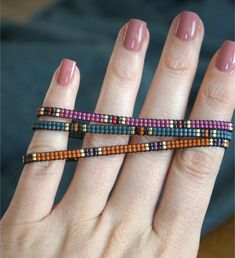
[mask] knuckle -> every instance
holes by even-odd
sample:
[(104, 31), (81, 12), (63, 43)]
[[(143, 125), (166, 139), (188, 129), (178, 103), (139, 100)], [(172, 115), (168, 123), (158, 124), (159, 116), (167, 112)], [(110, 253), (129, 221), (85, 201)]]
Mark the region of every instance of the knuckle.
[(163, 64), (164, 65), (160, 66), (162, 70), (164, 70), (170, 75), (177, 76), (188, 75), (192, 73), (194, 69), (196, 61), (195, 53), (190, 49), (191, 50), (186, 49), (183, 53), (180, 53), (180, 55), (176, 54), (178, 52), (173, 50), (175, 49), (170, 49), (169, 51), (163, 59)]
[(20, 233), (18, 235), (16, 238), (16, 242), (20, 249), (27, 249), (32, 246), (33, 246), (33, 244), (35, 240), (32, 234), (32, 232), (33, 232), (31, 228), (27, 229), (26, 229)]
[(2, 233), (4, 234), (3, 243), (2, 241), (4, 248), (2, 248), (6, 251), (13, 251), (17, 249), (17, 250), (21, 251), (26, 250), (32, 247), (35, 243), (37, 238), (42, 232), (41, 226), (34, 223), (29, 223), (28, 225), (22, 224), (15, 225), (11, 225), (3, 223), (2, 226)]
[[(55, 134), (59, 132), (54, 132), (53, 137), (47, 136), (45, 137), (41, 134), (39, 138), (37, 134), (37, 138), (33, 138), (28, 148), (27, 153), (40, 152), (44, 152), (57, 151), (59, 147), (60, 148), (65, 148), (66, 146), (64, 139), (64, 135), (60, 133), (61, 134)], [(38, 132), (41, 133), (38, 130), (36, 133)]]
[(136, 230), (135, 226), (136, 224), (129, 218), (125, 218), (122, 216), (120, 216), (121, 211), (118, 209), (114, 209), (109, 206), (107, 209), (105, 209), (100, 218), (99, 223), (105, 230), (107, 233), (107, 239), (105, 247), (105, 253), (104, 257), (110, 257), (112, 253), (117, 253), (118, 251), (121, 252), (119, 256), (122, 257), (122, 251), (127, 249), (126, 248), (131, 244), (129, 243), (133, 240), (132, 238), (135, 234), (135, 230)]
[(203, 149), (196, 149), (192, 150), (188, 149), (189, 150), (182, 150), (182, 155), (177, 155), (176, 158), (176, 166), (178, 171), (190, 176), (190, 178), (192, 177), (202, 182), (208, 182), (210, 179), (215, 177), (217, 172), (215, 167), (219, 167), (220, 163), (220, 160), (214, 151), (206, 149), (202, 150)]
[[(164, 229), (159, 230), (155, 227), (154, 232), (155, 234), (153, 243), (154, 245), (155, 257), (172, 257), (176, 258), (185, 257), (194, 257), (196, 258), (198, 249), (198, 235), (197, 228), (201, 227), (197, 225), (191, 224), (189, 228), (185, 228), (185, 226), (180, 225), (167, 221), (164, 224)], [(185, 249), (184, 247), (188, 240), (190, 242), (194, 241), (194, 246), (188, 250), (187, 254), (185, 254)], [(192, 236), (189, 239), (188, 236)], [(172, 232), (172, 227), (174, 229)]]
[(124, 80), (125, 81), (129, 81), (133, 79), (134, 79), (135, 75), (133, 72), (133, 71), (128, 70), (124, 65), (120, 66), (114, 65), (115, 66), (111, 66), (111, 73), (113, 77), (118, 79), (122, 81)]
[(221, 83), (221, 81), (215, 79), (211, 79), (206, 87), (203, 88), (202, 92), (202, 96), (204, 99), (207, 105), (214, 108), (220, 109), (222, 108), (226, 110), (227, 109), (231, 107), (234, 101), (234, 90), (225, 83), (225, 85)]
[(57, 169), (58, 165), (58, 162), (65, 162), (61, 160), (59, 161), (49, 161), (37, 162), (33, 163), (25, 164), (25, 168), (31, 166), (32, 170), (24, 170), (24, 173), (22, 173), (22, 177), (26, 177), (30, 176), (30, 178), (34, 178), (38, 180), (38, 178), (42, 178), (41, 179), (50, 177), (53, 175), (55, 175), (55, 177), (58, 173)]
[(106, 246), (106, 250), (107, 254), (111, 253), (115, 251), (116, 252), (121, 250), (125, 250), (130, 244), (130, 241), (134, 240), (132, 238), (134, 234), (135, 236), (134, 230), (128, 221), (120, 221), (114, 226), (113, 227), (109, 235), (109, 237)]
[(71, 244), (78, 243), (78, 241), (92, 233), (96, 224), (96, 220), (92, 221), (81, 221), (77, 219), (73, 218), (72, 220), (68, 220), (66, 224), (66, 229), (65, 233), (63, 237), (63, 248), (61, 249), (65, 249), (68, 248)]
[(172, 247), (169, 245), (175, 242), (173, 241), (168, 241), (172, 239), (170, 239), (165, 232), (159, 231), (158, 227), (156, 225), (153, 229), (152, 234), (151, 248), (153, 252), (155, 255), (155, 257), (171, 257), (171, 256), (169, 256), (169, 252)]
[[(59, 173), (57, 171), (58, 163), (66, 162), (63, 160), (53, 160), (55, 161), (50, 161), (36, 162), (25, 164), (25, 168), (29, 167), (29, 166), (34, 169), (30, 170), (25, 169), (23, 174), (22, 172), (22, 176), (26, 176), (27, 177), (30, 173), (30, 176), (42, 177), (49, 176)], [(55, 151), (59, 150), (49, 144), (42, 143), (36, 143), (32, 145), (34, 146), (29, 146), (27, 153), (46, 152)], [(48, 172), (46, 173), (45, 174), (45, 169)]]
[(110, 242), (113, 243), (111, 244), (118, 247), (119, 243), (123, 241), (126, 241), (125, 237), (126, 227), (127, 226), (125, 222), (120, 222), (112, 231), (110, 238)]
[(138, 76), (139, 78), (139, 67), (138, 62), (133, 62), (133, 60), (126, 60), (126, 58), (122, 57), (121, 57), (113, 62), (112, 61), (109, 68), (108, 77), (109, 79), (121, 81), (130, 81), (135, 80)]

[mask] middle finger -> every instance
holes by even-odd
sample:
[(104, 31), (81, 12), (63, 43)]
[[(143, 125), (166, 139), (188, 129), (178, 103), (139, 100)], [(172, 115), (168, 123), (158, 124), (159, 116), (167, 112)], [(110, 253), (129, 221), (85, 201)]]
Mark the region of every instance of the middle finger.
[[(198, 15), (192, 12), (183, 12), (173, 20), (161, 58), (146, 99), (140, 115), (142, 117), (183, 119), (185, 112), (192, 83), (197, 66), (200, 49), (203, 37), (203, 25)], [(121, 210), (127, 216), (131, 215), (130, 209), (136, 210), (139, 215), (143, 215), (146, 220), (148, 214), (148, 223), (151, 222), (155, 206), (163, 185), (164, 180), (172, 157), (173, 151), (168, 151), (164, 153), (137, 153), (134, 155), (129, 154), (124, 165), (121, 175), (110, 200), (111, 210)], [(152, 141), (151, 137), (145, 137), (141, 138), (135, 135), (132, 142), (141, 142)]]
[[(117, 114), (131, 117), (136, 97), (140, 83), (146, 50), (148, 45), (149, 36), (145, 21), (135, 19), (131, 19), (120, 31), (110, 60), (95, 112), (99, 113)], [(94, 157), (90, 159), (79, 160), (74, 177), (70, 186), (62, 201), (63, 202), (62, 209), (68, 211), (65, 207), (66, 204), (70, 205), (72, 202), (73, 208), (71, 216), (77, 218), (78, 214), (80, 218), (96, 217), (101, 213), (105, 205), (118, 173), (124, 157), (124, 154), (110, 157)], [(128, 136), (99, 135), (86, 135), (84, 142), (84, 146), (102, 146), (120, 144), (127, 144), (129, 140)]]

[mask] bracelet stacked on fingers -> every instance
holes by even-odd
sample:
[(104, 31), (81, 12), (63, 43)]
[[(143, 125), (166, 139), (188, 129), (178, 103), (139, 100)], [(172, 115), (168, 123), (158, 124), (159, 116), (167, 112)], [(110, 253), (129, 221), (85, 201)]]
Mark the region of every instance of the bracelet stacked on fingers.
[(43, 152), (33, 153), (27, 154), (23, 156), (23, 162), (24, 164), (32, 162), (43, 161), (58, 160), (65, 159), (68, 161), (75, 161), (81, 158), (101, 156), (132, 153), (143, 152), (158, 151), (178, 149), (182, 148), (199, 147), (208, 147), (212, 146), (228, 148), (229, 146), (229, 141), (225, 139), (213, 139), (209, 138), (205, 139), (204, 138), (200, 139), (193, 139), (173, 140), (153, 142), (138, 144), (119, 145), (111, 146), (100, 147), (88, 148), (83, 148), (75, 150), (70, 150), (47, 152)]
[(166, 128), (193, 128), (200, 129), (198, 128), (205, 129), (221, 129), (231, 131), (233, 130), (233, 125), (231, 122), (211, 120), (187, 120), (165, 119), (138, 118), (129, 117), (114, 115), (93, 113), (81, 112), (73, 110), (61, 108), (53, 107), (41, 107), (37, 109), (36, 113), (38, 117), (45, 116), (62, 118), (66, 118), (74, 120), (79, 120), (104, 123), (124, 125), (131, 126), (159, 127)]
[[(72, 120), (71, 122), (51, 121), (40, 121), (33, 123), (33, 130), (43, 130), (62, 131), (69, 132), (69, 137), (74, 138), (83, 139), (86, 133), (99, 134), (135, 135), (174, 137), (194, 137), (189, 139), (183, 139), (159, 141), (146, 143), (109, 146), (88, 148), (83, 148), (75, 150), (68, 150), (48, 152), (42, 152), (25, 154), (23, 157), (23, 164), (40, 161), (60, 160), (63, 159), (70, 161), (74, 161), (80, 158), (102, 156), (120, 154), (155, 151), (171, 150), (183, 148), (200, 147), (219, 147), (228, 148), (232, 137), (233, 125), (231, 122), (210, 120), (187, 120), (165, 119), (136, 118), (105, 114), (88, 113), (54, 107), (39, 107), (36, 113), (38, 117), (46, 116), (51, 117), (64, 118)], [(103, 124), (95, 124), (81, 123), (80, 120), (84, 121), (97, 122)]]
[(141, 135), (153, 136), (176, 137), (190, 137), (219, 138), (224, 139), (231, 140), (233, 134), (229, 131), (216, 129), (206, 129), (184, 128), (164, 128), (135, 126), (106, 125), (94, 124), (90, 124), (82, 123), (78, 121), (67, 122), (49, 121), (40, 121), (33, 123), (32, 130), (44, 130), (65, 131), (69, 132), (69, 137), (83, 139), (86, 133), (97, 134), (105, 134), (128, 135)]

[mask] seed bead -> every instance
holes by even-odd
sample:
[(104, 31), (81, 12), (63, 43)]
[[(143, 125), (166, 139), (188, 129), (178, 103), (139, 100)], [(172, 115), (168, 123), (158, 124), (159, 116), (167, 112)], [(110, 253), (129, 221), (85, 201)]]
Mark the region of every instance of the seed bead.
[[(80, 158), (93, 157), (99, 155), (99, 156), (120, 154), (150, 151), (159, 151), (175, 149), (183, 148), (196, 147), (203, 147), (212, 146), (228, 148), (229, 146), (229, 140), (225, 139), (209, 138), (205, 139), (203, 138), (201, 139), (192, 139), (176, 140), (172, 140), (153, 142), (142, 144), (119, 145), (94, 148), (90, 148), (74, 150), (68, 150), (52, 152), (44, 152), (25, 154), (23, 157), (23, 163), (25, 164), (33, 162), (54, 160), (63, 159), (67, 160), (72, 161), (76, 160)], [(93, 152), (96, 155), (92, 155)]]
[(207, 128), (212, 129), (222, 129), (230, 131), (234, 130), (233, 129), (233, 123), (225, 121), (205, 120), (180, 120), (166, 119), (136, 118), (120, 116), (115, 116), (115, 119), (113, 119), (114, 115), (92, 113), (94, 114), (72, 110), (53, 107), (41, 107), (36, 109), (36, 116), (46, 116), (66, 118), (72, 118), (75, 120), (93, 121), (97, 122), (113, 124), (118, 124), (125, 125), (129, 124), (137, 126), (144, 126), (145, 123), (150, 127), (156, 127), (179, 128), (195, 128), (200, 129), (198, 128), (205, 129)]
[(108, 134), (131, 135), (135, 134), (138, 135), (160, 136), (175, 137), (192, 137), (219, 138), (231, 140), (232, 138), (232, 134), (229, 130), (213, 129), (207, 129), (177, 128), (162, 128), (142, 127), (134, 126), (136, 127), (122, 126), (118, 126), (110, 125), (101, 125), (97, 124), (95, 125), (85, 124), (75, 121), (69, 122), (71, 123), (66, 122), (44, 121), (40, 121), (33, 123), (32, 130), (50, 130), (65, 131), (69, 131), (69, 137), (74, 138), (83, 139), (86, 133)]

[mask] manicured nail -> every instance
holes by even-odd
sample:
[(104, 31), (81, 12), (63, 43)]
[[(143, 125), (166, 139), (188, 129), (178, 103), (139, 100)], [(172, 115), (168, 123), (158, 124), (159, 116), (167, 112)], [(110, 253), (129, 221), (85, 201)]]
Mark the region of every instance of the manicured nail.
[(58, 84), (65, 86), (69, 84), (72, 80), (76, 66), (76, 62), (72, 60), (67, 59), (63, 59), (60, 65), (58, 74), (57, 79)]
[(181, 14), (179, 17), (178, 23), (176, 29), (176, 36), (180, 39), (184, 41), (191, 41), (195, 38), (199, 28), (199, 18), (197, 14), (192, 12), (184, 11), (186, 12), (181, 13)]
[(225, 41), (222, 45), (220, 49), (215, 62), (215, 67), (216, 65), (217, 69), (223, 72), (230, 72), (235, 69), (235, 42), (231, 41)]
[(128, 24), (128, 26), (125, 34), (124, 43), (124, 47), (131, 51), (138, 51), (140, 50), (145, 38), (146, 38), (147, 32), (147, 26), (145, 22), (141, 20), (135, 19), (131, 19)]

